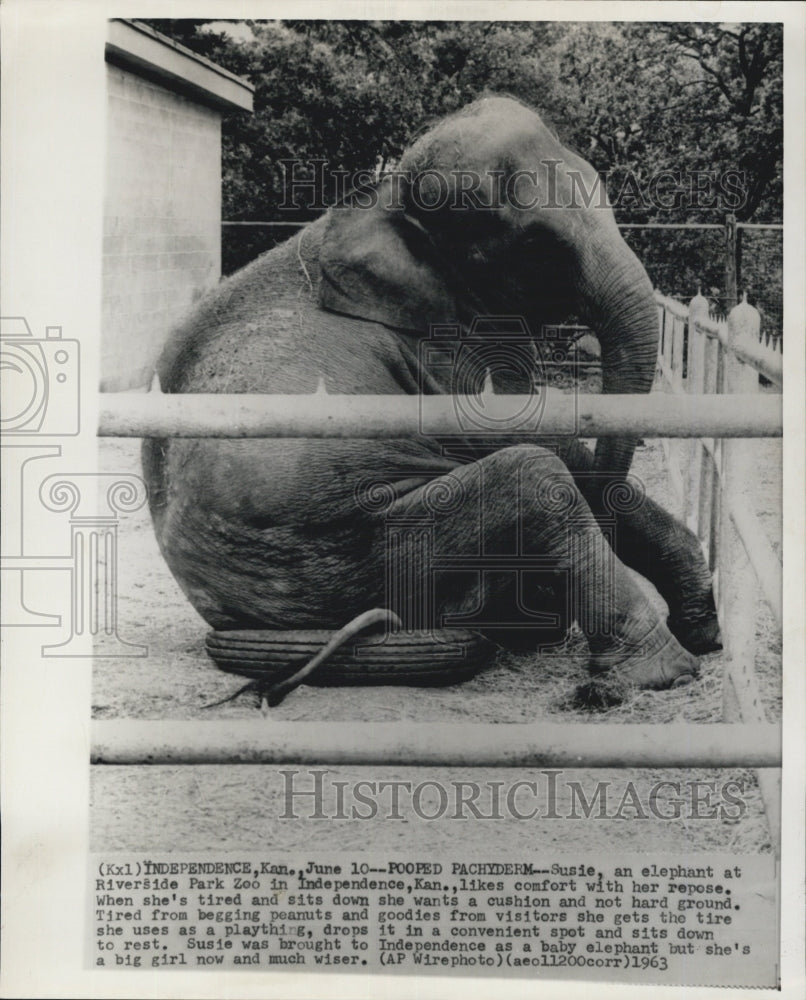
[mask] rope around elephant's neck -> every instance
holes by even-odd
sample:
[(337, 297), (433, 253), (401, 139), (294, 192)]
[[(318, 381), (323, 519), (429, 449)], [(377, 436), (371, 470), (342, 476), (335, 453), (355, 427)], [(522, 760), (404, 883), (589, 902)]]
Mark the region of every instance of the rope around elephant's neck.
[(301, 668), (291, 676), (267, 689), (265, 681), (258, 679), (251, 681), (226, 698), (203, 706), (206, 710), (232, 701), (247, 691), (257, 691), (261, 696), (261, 703), (271, 707), (279, 705), (290, 692), (308, 678), (319, 668), (343, 645), (366, 629), (381, 624), (402, 628), (402, 622), (394, 612), (383, 608), (375, 608), (360, 614), (345, 625)]

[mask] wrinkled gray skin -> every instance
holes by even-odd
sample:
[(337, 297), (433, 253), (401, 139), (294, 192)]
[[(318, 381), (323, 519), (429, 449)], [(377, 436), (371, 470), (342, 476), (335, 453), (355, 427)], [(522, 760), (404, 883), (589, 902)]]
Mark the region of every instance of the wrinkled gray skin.
[[(404, 440), (146, 440), (142, 454), (158, 541), (170, 568), (199, 613), (215, 628), (338, 628), (354, 615), (385, 603), (385, 511), (372, 512), (356, 498), (373, 482), (386, 481), (396, 497), (391, 513), (422, 513), (425, 488), (439, 477), (458, 477), (465, 504), (436, 517), (436, 549), (443, 554), (473, 553), (482, 542), (495, 551), (510, 551), (512, 532), (522, 532), (531, 551), (556, 556), (556, 570), (528, 596), (528, 605), (566, 606), (561, 579), (594, 594), (616, 581), (616, 618), (584, 622), (594, 657), (609, 645), (600, 635), (619, 628), (643, 641), (649, 630), (671, 655), (673, 675), (691, 663), (637, 596), (620, 562), (602, 541), (591, 511), (602, 514), (601, 484), (626, 476), (635, 446), (632, 440), (599, 441), (594, 458), (580, 446), (548, 442), (500, 441), (447, 451), (427, 437)], [(656, 363), (658, 323), (650, 280), (620, 235), (610, 210), (541, 207), (422, 211), (404, 183), (397, 196), (382, 181), (376, 207), (339, 207), (219, 285), (174, 333), (157, 367), (163, 392), (312, 393), (323, 378), (330, 393), (404, 394), (449, 392), (452, 386), (419, 363), (417, 349), (433, 323), (469, 323), (475, 315), (522, 315), (533, 332), (573, 311), (591, 326), (601, 342), (604, 392), (638, 393), (650, 390)], [(555, 203), (571, 203), (569, 171), (578, 171), (591, 188), (596, 174), (588, 164), (562, 146), (533, 111), (508, 97), (481, 99), (424, 134), (402, 159), (400, 170), (454, 184), (455, 170), (473, 170), (486, 180), (486, 198), (516, 170), (540, 170), (544, 161), (557, 161)], [(714, 625), (709, 575), (693, 535), (649, 501), (639, 511), (620, 517), (615, 543), (620, 558), (652, 580), (667, 600), (680, 642), (696, 648), (687, 628)], [(505, 600), (508, 583), (494, 579), (480, 596), (475, 579), (454, 577), (437, 586), (438, 612), (466, 613), (483, 601)], [(591, 553), (581, 561), (566, 545), (567, 515), (556, 515), (544, 490), (548, 482), (565, 482), (575, 494), (572, 506)], [(516, 377), (496, 376), (498, 391), (529, 391)], [(534, 189), (518, 189), (522, 203)], [(517, 492), (532, 490), (527, 504)], [(585, 617), (575, 606), (567, 614)]]

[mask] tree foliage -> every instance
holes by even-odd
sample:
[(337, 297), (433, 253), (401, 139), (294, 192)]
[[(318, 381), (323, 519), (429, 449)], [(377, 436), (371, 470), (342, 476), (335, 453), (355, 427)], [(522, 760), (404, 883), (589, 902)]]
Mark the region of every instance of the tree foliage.
[[(534, 22), (295, 21), (247, 22), (252, 38), (230, 37), (227, 23), (196, 20), (157, 20), (150, 25), (252, 81), (256, 87), (254, 115), (229, 115), (225, 123), (225, 204), (230, 217), (270, 217), (280, 202), (281, 159), (325, 158), (332, 167), (353, 171), (394, 160), (424, 123), (461, 106), (487, 90), (508, 92), (534, 105), (562, 135), (608, 177), (612, 196), (627, 173), (644, 183), (653, 171), (670, 170), (685, 174), (738, 170), (745, 173), (747, 201), (737, 209), (738, 218), (780, 219), (783, 130), (781, 26), (777, 24)], [(628, 216), (696, 216), (689, 205), (667, 207), (618, 204)]]
[[(782, 215), (782, 30), (779, 24), (588, 22), (241, 21), (235, 38), (225, 21), (148, 21), (151, 25), (255, 84), (255, 113), (226, 115), (223, 132), (224, 218), (262, 220), (309, 217), (303, 203), (295, 215), (280, 209), (284, 196), (283, 160), (327, 160), (330, 169), (354, 171), (390, 166), (425, 124), (458, 108), (485, 91), (507, 92), (533, 105), (564, 140), (604, 173), (619, 222), (722, 222), (726, 211), (733, 209), (740, 221), (780, 222)], [(692, 255), (685, 238), (666, 233), (657, 253), (647, 244), (641, 248), (648, 259)], [(709, 272), (698, 258), (672, 284), (721, 283), (719, 266)], [(738, 204), (725, 202), (717, 179), (739, 171), (743, 196)], [(667, 180), (652, 191), (661, 171)]]

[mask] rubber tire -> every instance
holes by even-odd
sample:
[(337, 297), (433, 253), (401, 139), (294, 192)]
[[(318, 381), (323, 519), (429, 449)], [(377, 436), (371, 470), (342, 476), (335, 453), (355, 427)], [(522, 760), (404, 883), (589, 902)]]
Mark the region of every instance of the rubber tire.
[[(355, 638), (335, 651), (304, 683), (316, 686), (355, 685), (411, 685), (434, 686), (458, 683), (473, 676), (490, 663), (492, 646), (476, 633), (460, 629), (446, 629), (433, 632), (391, 632), (381, 644), (377, 636)], [(206, 651), (219, 668), (227, 672), (275, 683), (288, 677), (302, 667), (327, 643), (335, 632), (328, 630), (246, 630), (214, 631), (206, 636)]]

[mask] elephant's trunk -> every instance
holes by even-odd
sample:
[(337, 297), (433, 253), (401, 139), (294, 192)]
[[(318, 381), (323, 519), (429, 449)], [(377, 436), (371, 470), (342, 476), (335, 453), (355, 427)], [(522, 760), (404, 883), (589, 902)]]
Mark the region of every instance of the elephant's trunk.
[[(646, 393), (652, 388), (656, 366), (659, 334), (657, 311), (651, 283), (643, 267), (612, 225), (606, 225), (604, 236), (583, 244), (581, 263), (577, 278), (582, 314), (599, 338), (602, 354), (603, 392), (617, 394)], [(622, 480), (628, 473), (640, 431), (638, 427), (636, 437), (598, 439), (594, 467), (601, 479)]]

